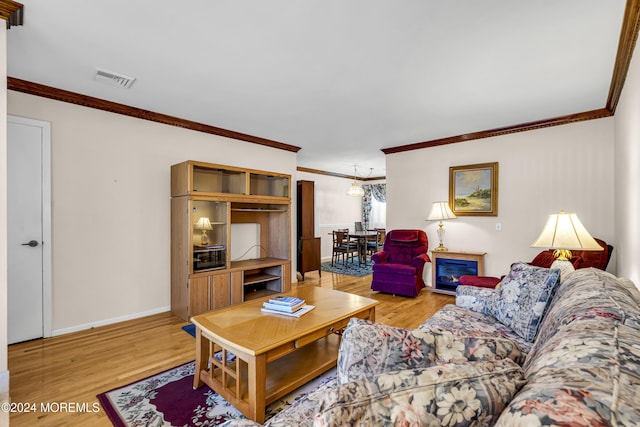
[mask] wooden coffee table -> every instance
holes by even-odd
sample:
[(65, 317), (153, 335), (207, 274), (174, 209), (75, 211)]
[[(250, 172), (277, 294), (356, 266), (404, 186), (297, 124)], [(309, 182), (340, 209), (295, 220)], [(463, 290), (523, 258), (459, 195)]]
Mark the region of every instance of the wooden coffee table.
[[(250, 419), (263, 423), (266, 405), (282, 397), (336, 365), (341, 333), (352, 317), (375, 320), (375, 300), (334, 290), (310, 286), (298, 288), (285, 294), (305, 299), (306, 303), (316, 307), (299, 318), (261, 312), (262, 303), (269, 297), (254, 300), (246, 303), (196, 316), (191, 319), (196, 327), (196, 365), (194, 379), (194, 388), (198, 388), (205, 383)], [(228, 361), (228, 353), (236, 356)], [(218, 357), (213, 356), (219, 351)]]

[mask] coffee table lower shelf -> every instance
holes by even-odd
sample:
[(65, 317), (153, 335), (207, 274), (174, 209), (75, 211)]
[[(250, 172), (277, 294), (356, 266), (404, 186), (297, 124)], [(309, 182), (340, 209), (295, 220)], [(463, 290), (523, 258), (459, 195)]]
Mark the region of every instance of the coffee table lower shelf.
[[(268, 362), (265, 368), (255, 367), (258, 371), (265, 369), (266, 381), (264, 393), (264, 405), (258, 404), (262, 399), (256, 397), (252, 404), (249, 391), (249, 375), (251, 371), (248, 367), (248, 361), (243, 360), (236, 354), (236, 360), (228, 365), (214, 368), (213, 377), (209, 369), (204, 369), (200, 371), (199, 379), (224, 398), (237, 409), (246, 415), (256, 413), (257, 421), (263, 422), (265, 406), (295, 390), (325, 372), (336, 366), (340, 340), (339, 334), (332, 333), (325, 337), (312, 342), (284, 356)], [(257, 404), (263, 407), (251, 408)]]

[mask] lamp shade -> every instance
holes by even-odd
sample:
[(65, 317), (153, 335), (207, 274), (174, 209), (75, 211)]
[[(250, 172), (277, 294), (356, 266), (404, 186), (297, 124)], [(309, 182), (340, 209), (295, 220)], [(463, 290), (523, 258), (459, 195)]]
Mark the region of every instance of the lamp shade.
[(561, 211), (557, 214), (551, 214), (543, 230), (536, 240), (532, 243), (531, 247), (542, 247), (552, 249), (577, 250), (604, 250), (589, 233), (580, 221), (575, 213), (567, 213)]
[(208, 217), (200, 217), (198, 221), (195, 226), (196, 229), (203, 230), (212, 230), (212, 226)]
[(451, 211), (447, 201), (438, 201), (433, 203), (431, 210), (426, 220), (442, 220), (453, 219), (457, 218), (455, 214)]

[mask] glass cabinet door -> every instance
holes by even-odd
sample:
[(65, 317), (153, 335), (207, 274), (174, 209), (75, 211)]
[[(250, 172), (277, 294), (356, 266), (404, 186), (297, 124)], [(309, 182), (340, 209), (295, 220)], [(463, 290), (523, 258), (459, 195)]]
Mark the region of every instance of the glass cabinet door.
[(289, 178), (275, 175), (260, 174), (256, 173), (250, 173), (250, 194), (259, 196), (290, 197), (289, 192)]
[(212, 193), (237, 194), (246, 194), (246, 173), (241, 171), (229, 170), (225, 169), (193, 166), (193, 192)]
[(192, 230), (193, 258), (193, 271), (196, 272), (209, 270), (222, 269), (226, 268), (227, 258), (227, 202), (220, 202), (196, 200), (192, 202), (191, 210)]

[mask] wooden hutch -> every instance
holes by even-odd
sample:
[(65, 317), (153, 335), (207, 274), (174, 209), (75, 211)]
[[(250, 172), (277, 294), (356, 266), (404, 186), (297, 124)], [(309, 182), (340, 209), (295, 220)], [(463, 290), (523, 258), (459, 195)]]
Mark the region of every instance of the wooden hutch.
[[(291, 220), (290, 175), (186, 160), (171, 167), (171, 312), (186, 321), (193, 315), (241, 303), (247, 300), (291, 290)], [(250, 225), (249, 233), (240, 229), (239, 224)]]

